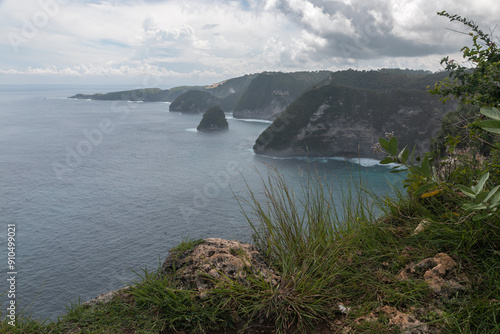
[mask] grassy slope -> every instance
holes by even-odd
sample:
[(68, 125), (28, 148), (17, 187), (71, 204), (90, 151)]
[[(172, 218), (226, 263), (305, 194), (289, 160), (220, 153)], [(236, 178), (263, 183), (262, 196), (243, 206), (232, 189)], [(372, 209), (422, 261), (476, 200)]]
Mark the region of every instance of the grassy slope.
[[(383, 316), (372, 322), (354, 322), (358, 318), (386, 305), (394, 307), (401, 311), (415, 314), (432, 329), (445, 333), (500, 333), (500, 250), (499, 215), (493, 216), (487, 221), (475, 222), (459, 208), (463, 198), (455, 194), (445, 194), (425, 199), (411, 200), (400, 193), (394, 198), (373, 198), (361, 189), (352, 188), (345, 193), (341, 209), (336, 210), (329, 189), (314, 177), (304, 178), (302, 189), (294, 189), (278, 172), (263, 183), (265, 199), (251, 191), (245, 201), (254, 209), (245, 217), (255, 230), (255, 242), (283, 278), (280, 286), (273, 286), (257, 276), (246, 286), (227, 282), (201, 299), (193, 291), (178, 290), (174, 279), (145, 272), (139, 275), (130, 294), (121, 294), (109, 304), (102, 306), (72, 305), (64, 316), (56, 322), (41, 323), (22, 316), (14, 330), (6, 321), (0, 323), (0, 333), (169, 333), (179, 329), (188, 332), (233, 333), (245, 330), (251, 333), (282, 332), (339, 333), (350, 327), (353, 333), (399, 333), (398, 329)], [(407, 265), (435, 255), (446, 251), (458, 264), (458, 274), (468, 277), (461, 282), (468, 290), (441, 298), (431, 291), (422, 279), (399, 280), (396, 275)], [(413, 231), (423, 218), (431, 222), (423, 233), (414, 236)], [(383, 210), (382, 218), (373, 217), (373, 203)], [(194, 245), (184, 241), (179, 247), (185, 250)], [(350, 310), (347, 314), (340, 311), (339, 303)]]

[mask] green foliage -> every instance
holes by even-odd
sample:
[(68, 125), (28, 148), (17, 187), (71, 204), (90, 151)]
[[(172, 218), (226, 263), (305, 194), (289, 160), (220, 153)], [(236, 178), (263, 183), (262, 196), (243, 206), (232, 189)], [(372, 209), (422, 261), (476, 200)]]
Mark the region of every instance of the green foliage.
[(468, 63), (472, 65), (472, 68), (467, 67), (455, 60), (446, 57), (441, 60), (441, 64), (445, 66), (445, 70), (450, 71), (450, 75), (448, 79), (439, 82), (430, 90), (431, 94), (436, 94), (442, 97), (443, 102), (448, 100), (452, 97), (456, 98), (466, 103), (474, 104), (480, 106), (499, 106), (500, 102), (500, 89), (498, 89), (498, 79), (500, 76), (500, 51), (490, 35), (485, 33), (472, 21), (457, 15), (452, 15), (444, 11), (437, 14), (449, 18), (451, 22), (456, 21), (460, 22), (469, 29), (473, 44), (472, 48), (465, 46), (461, 49), (463, 56)]
[(500, 185), (495, 186), (490, 191), (483, 190), (485, 185), (489, 178), (489, 173), (485, 173), (479, 180), (475, 186), (469, 187), (462, 185), (456, 185), (462, 192), (473, 200), (473, 202), (464, 203), (462, 207), (467, 211), (471, 211), (477, 214), (472, 218), (475, 220), (481, 220), (492, 216), (497, 212), (500, 205), (500, 192), (498, 192)]
[[(170, 277), (163, 275), (159, 269), (157, 272), (151, 273), (144, 271), (131, 289), (130, 293), (134, 298), (137, 308), (144, 311), (156, 313), (162, 318), (163, 326), (175, 330), (181, 328), (193, 333), (201, 333), (207, 330), (222, 327), (227, 328), (233, 325), (229, 310), (223, 308), (221, 303), (216, 303), (214, 299), (202, 300), (196, 297), (196, 291), (181, 289), (177, 287)], [(185, 245), (177, 250), (186, 249)]]
[(477, 125), (484, 130), (491, 133), (495, 134), (500, 135), (500, 112), (497, 108), (491, 107), (487, 108), (481, 108), (480, 113), (481, 111), (481, 114), (491, 119), (489, 120), (485, 120), (478, 123)]
[[(344, 194), (342, 206), (335, 198), (334, 193), (323, 180), (310, 175), (301, 182), (299, 191), (276, 170), (271, 169), (267, 182), (263, 182), (264, 200), (249, 188), (249, 200), (243, 199), (240, 204), (247, 220), (254, 231), (254, 241), (262, 253), (282, 278), (277, 287), (261, 278), (252, 281), (256, 288), (245, 288), (236, 298), (240, 306), (253, 317), (262, 318), (277, 324), (278, 331), (284, 332), (294, 327), (296, 332), (309, 331), (331, 314), (332, 305), (338, 298), (336, 292), (336, 277), (346, 269), (339, 266), (339, 259), (348, 252), (353, 238), (350, 232), (355, 224), (362, 224), (371, 218), (366, 197), (359, 188), (357, 192)], [(244, 204), (248, 205), (251, 209), (244, 210)]]
[(441, 192), (444, 185), (439, 183), (435, 169), (432, 166), (430, 161), (429, 154), (425, 154), (422, 160), (418, 157), (414, 158), (414, 150), (410, 154), (410, 150), (405, 147), (399, 151), (397, 137), (391, 136), (389, 140), (383, 138), (379, 138), (380, 147), (389, 155), (380, 161), (381, 164), (396, 164), (396, 165), (391, 172), (395, 173), (404, 171), (409, 172), (403, 182), (404, 185), (413, 196), (420, 196), (424, 198), (436, 195)]

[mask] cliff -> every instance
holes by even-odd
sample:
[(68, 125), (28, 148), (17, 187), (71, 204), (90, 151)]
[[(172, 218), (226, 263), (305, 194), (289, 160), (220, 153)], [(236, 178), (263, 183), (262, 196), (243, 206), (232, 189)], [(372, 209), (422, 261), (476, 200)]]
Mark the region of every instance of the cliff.
[(181, 95), (170, 104), (169, 109), (171, 111), (181, 112), (188, 113), (198, 113), (202, 112), (207, 109), (207, 106), (219, 106), (221, 99), (214, 96), (207, 92), (194, 90), (189, 91)]
[(331, 73), (326, 71), (319, 72), (298, 72), (294, 73), (266, 72), (260, 74), (252, 80), (248, 87), (242, 94), (234, 108), (233, 116), (236, 118), (272, 120), (305, 91), (313, 85), (325, 79)]
[(275, 156), (337, 156), (378, 158), (371, 148), (380, 137), (384, 137), (386, 132), (394, 133), (402, 146), (407, 145), (411, 148), (415, 145), (417, 152), (426, 152), (429, 147), (429, 139), (436, 134), (440, 127), (440, 120), (445, 113), (455, 107), (453, 103), (443, 104), (435, 97), (429, 95), (425, 90), (401, 89), (378, 91), (338, 85), (331, 78), (327, 82), (308, 91), (289, 106), (258, 138), (254, 146), (254, 151), (259, 154)]

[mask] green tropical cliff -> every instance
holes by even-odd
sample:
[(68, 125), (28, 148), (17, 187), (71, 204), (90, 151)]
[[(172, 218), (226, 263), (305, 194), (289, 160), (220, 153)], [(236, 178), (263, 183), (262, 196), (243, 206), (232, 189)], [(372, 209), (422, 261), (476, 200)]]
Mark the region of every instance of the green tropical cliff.
[(333, 73), (327, 80), (306, 92), (297, 99), (259, 136), (254, 147), (256, 153), (275, 156), (346, 156), (377, 157), (372, 148), (385, 133), (393, 133), (399, 138), (402, 145), (415, 146), (418, 153), (429, 149), (429, 138), (434, 136), (439, 129), (443, 115), (456, 107), (454, 103), (442, 104), (438, 98), (428, 94), (424, 88), (444, 77), (446, 73), (428, 74), (416, 74), (411, 71), (379, 71), (359, 72), (351, 70)]

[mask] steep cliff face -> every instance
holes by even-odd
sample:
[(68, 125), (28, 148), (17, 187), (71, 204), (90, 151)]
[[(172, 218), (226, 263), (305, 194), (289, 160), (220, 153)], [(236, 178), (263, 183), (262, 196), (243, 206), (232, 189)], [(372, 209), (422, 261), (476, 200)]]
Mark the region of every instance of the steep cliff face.
[(259, 136), (254, 146), (255, 153), (276, 156), (356, 156), (377, 158), (371, 147), (387, 132), (393, 132), (398, 138), (401, 145), (416, 146), (417, 153), (427, 151), (429, 147), (429, 140), (439, 130), (440, 120), (445, 112), (453, 108), (452, 104), (443, 105), (438, 99), (421, 90), (394, 90), (379, 92), (327, 83), (305, 93), (293, 103)]
[(252, 80), (248, 87), (242, 94), (234, 108), (233, 117), (247, 119), (251, 118), (258, 119), (272, 120), (312, 85), (326, 78), (331, 72), (319, 72), (315, 73), (307, 72), (286, 73), (276, 72), (265, 72), (260, 74)]

